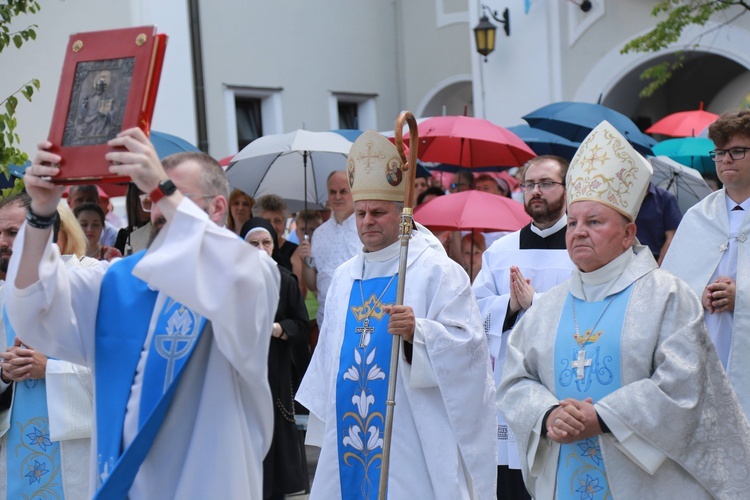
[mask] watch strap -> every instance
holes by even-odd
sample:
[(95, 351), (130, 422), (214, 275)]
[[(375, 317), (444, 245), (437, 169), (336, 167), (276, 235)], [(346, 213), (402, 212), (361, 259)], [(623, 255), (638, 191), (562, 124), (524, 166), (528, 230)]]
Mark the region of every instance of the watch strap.
[(176, 187), (171, 179), (165, 179), (159, 183), (157, 187), (150, 193), (149, 192), (149, 197), (154, 204), (156, 203), (164, 197), (172, 195), (176, 191)]

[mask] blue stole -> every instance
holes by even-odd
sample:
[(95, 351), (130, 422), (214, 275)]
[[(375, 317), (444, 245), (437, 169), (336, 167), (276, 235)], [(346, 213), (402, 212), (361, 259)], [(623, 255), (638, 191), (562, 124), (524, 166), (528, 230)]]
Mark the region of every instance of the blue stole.
[(206, 320), (168, 298), (153, 333), (144, 373), (139, 414), (139, 432), (126, 450), (122, 451), (122, 438), (125, 414), (133, 380), (148, 331), (158, 292), (149, 289), (146, 283), (132, 275), (133, 269), (145, 254), (143, 250), (110, 266), (102, 282), (97, 316), (95, 345), (96, 369), (97, 456), (100, 487), (96, 493), (96, 498), (126, 498), (133, 481), (154, 440), (177, 388), (182, 369), (189, 359)]
[(387, 331), (389, 316), (383, 310), (383, 306), (395, 303), (397, 285), (395, 279), (378, 302), (379, 298), (392, 277), (385, 277), (365, 280), (355, 280), (351, 290), (346, 319), (345, 332), (340, 355), (340, 365), (336, 380), (336, 413), (337, 423), (339, 470), (342, 499), (377, 499), (381, 463), (387, 392), (387, 376), (390, 371), (390, 354), (393, 337)]
[[(584, 302), (569, 294), (564, 306), (555, 341), (555, 394), (558, 399), (573, 398), (581, 400), (591, 397), (596, 402), (621, 387), (621, 340), (624, 318), (632, 289), (632, 285), (614, 296), (611, 304), (612, 295), (600, 302)], [(561, 446), (557, 470), (557, 496), (558, 500), (571, 499), (591, 500), (611, 498), (604, 462), (598, 438), (594, 437)], [(599, 318), (593, 337), (580, 346), (574, 337), (575, 330), (571, 306), (573, 299), (580, 333), (586, 337)], [(583, 378), (577, 378), (582, 369)], [(586, 356), (578, 353), (583, 350)], [(606, 306), (607, 311), (601, 316)]]
[[(7, 462), (7, 498), (64, 498), (62, 483), (60, 451), (59, 442), (50, 442), (45, 379), (28, 379), (21, 382), (13, 383), (13, 401), (11, 410), (10, 427), (7, 433), (5, 450)], [(16, 335), (7, 317), (4, 305), (3, 312), (8, 347), (13, 346)]]

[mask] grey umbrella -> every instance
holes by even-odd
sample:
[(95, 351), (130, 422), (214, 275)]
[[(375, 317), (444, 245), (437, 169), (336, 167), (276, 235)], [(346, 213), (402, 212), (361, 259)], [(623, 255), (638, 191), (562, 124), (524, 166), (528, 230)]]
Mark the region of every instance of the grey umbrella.
[(680, 210), (683, 214), (691, 207), (711, 193), (712, 191), (699, 172), (694, 169), (681, 164), (665, 156), (657, 156), (649, 158), (654, 170), (652, 181), (655, 185), (673, 193), (677, 199)]

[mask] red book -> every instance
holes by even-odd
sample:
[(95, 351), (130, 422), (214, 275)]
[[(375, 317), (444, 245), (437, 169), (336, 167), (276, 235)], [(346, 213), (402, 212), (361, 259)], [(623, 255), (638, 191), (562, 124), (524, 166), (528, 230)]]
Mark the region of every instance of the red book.
[(73, 34), (68, 42), (49, 138), (53, 145), (51, 151), (62, 156), (60, 174), (52, 181), (61, 184), (92, 184), (130, 181), (127, 177), (119, 177), (109, 173), (109, 164), (103, 156), (112, 149), (106, 143), (121, 131), (136, 126), (149, 133), (161, 72), (167, 39), (166, 34), (157, 34), (154, 25), (131, 28)]

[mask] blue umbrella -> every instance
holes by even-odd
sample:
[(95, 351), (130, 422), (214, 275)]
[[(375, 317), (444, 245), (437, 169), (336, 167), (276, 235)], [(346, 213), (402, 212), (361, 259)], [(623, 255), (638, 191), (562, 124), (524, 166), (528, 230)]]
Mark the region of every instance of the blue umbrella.
[(709, 155), (709, 151), (714, 149), (714, 142), (707, 138), (695, 137), (687, 137), (683, 138), (669, 139), (660, 142), (653, 147), (654, 155), (659, 155), (666, 156), (679, 163), (688, 166), (697, 170), (701, 173), (711, 174), (715, 173), (715, 164)]
[(614, 110), (598, 104), (579, 102), (557, 102), (542, 107), (522, 117), (527, 122), (533, 127), (553, 133), (575, 142), (582, 142), (591, 131), (605, 119), (615, 128), (626, 137), (636, 150), (643, 154), (649, 155), (653, 154), (651, 149), (652, 139), (639, 130), (635, 123), (626, 116)]
[(555, 134), (523, 124), (507, 128), (517, 135), (538, 155), (556, 155), (564, 158), (570, 161), (579, 147), (580, 143), (574, 142)]
[(160, 159), (175, 153), (184, 152), (200, 152), (198, 148), (182, 138), (169, 134), (152, 130), (150, 131), (150, 139), (153, 144)]
[(10, 177), (6, 178), (5, 175), (0, 175), (0, 189), (5, 189), (13, 187), (16, 178), (23, 178), (26, 168), (31, 164), (31, 160), (27, 160), (24, 164), (20, 166), (12, 164), (8, 165)]
[(363, 132), (362, 130), (354, 129), (336, 129), (330, 131), (338, 134), (342, 136), (351, 142), (354, 142)]

